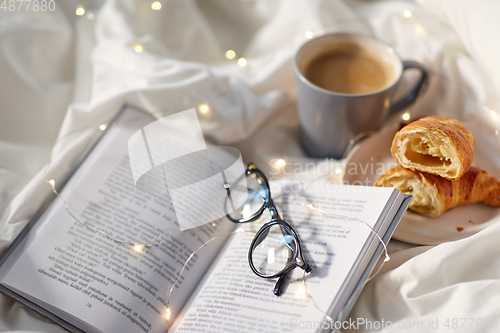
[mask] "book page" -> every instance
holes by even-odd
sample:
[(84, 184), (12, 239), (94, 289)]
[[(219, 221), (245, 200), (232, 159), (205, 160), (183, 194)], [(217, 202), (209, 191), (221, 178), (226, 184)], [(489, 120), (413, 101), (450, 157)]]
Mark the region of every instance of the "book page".
[(352, 269), (367, 240), (371, 235), (370, 228), (359, 222), (333, 218), (312, 210), (302, 205), (311, 203), (319, 209), (336, 214), (359, 217), (373, 227), (393, 193), (393, 189), (330, 185), (316, 189), (304, 196), (295, 198), (289, 195), (274, 200), (283, 219), (293, 225), (300, 238), (303, 255), (313, 270), (302, 281), (303, 271), (299, 268), (295, 269), (291, 280), (284, 294), (278, 298), (272, 293), (277, 279), (270, 280), (261, 278), (251, 272), (248, 261), (248, 252), (250, 244), (261, 224), (270, 220), (267, 211), (259, 221), (243, 226), (245, 232), (235, 233), (228, 242), (197, 291), (175, 323), (172, 330), (178, 333), (198, 332), (313, 332), (330, 327), (333, 323), (323, 319), (337, 297), (346, 280), (356, 270)]
[[(75, 222), (60, 199), (56, 199), (0, 270), (1, 283), (66, 320), (78, 324), (85, 331), (118, 332), (164, 332), (166, 328), (167, 298), (168, 291), (177, 279), (184, 264), (193, 251), (215, 236), (226, 234), (234, 229), (234, 224), (225, 219), (183, 232), (169, 234), (169, 228), (175, 224), (175, 212), (168, 194), (143, 193), (136, 190), (132, 179), (127, 147), (128, 138), (139, 128), (154, 120), (132, 109), (121, 116), (122, 125), (112, 126), (65, 187), (61, 194), (67, 201), (73, 215), (92, 228), (104, 231), (111, 238), (139, 243), (160, 240), (147, 248), (118, 243)], [(225, 241), (226, 237), (220, 237), (205, 247), (191, 259), (174, 290), (170, 301), (171, 317), (175, 318)]]

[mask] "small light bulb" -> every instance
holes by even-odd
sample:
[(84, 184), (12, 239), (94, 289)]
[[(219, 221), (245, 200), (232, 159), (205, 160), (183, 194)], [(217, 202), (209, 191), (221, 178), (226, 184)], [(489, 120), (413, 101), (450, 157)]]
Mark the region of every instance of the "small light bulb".
[(160, 2), (158, 1), (156, 1), (151, 4), (151, 8), (154, 10), (160, 10), (162, 6)]
[(171, 311), (169, 307), (166, 309), (166, 313), (165, 316), (167, 320), (169, 320), (171, 316)]
[(203, 104), (199, 105), (199, 111), (204, 114), (208, 113), (210, 109), (208, 105), (206, 104)]
[(133, 247), (134, 251), (138, 253), (141, 253), (144, 249), (144, 245), (142, 244), (134, 244)]
[(104, 124), (103, 124), (99, 126), (99, 129), (103, 131), (106, 129), (106, 125)]
[(303, 286), (301, 285), (300, 284), (296, 292), (297, 297), (298, 296), (304, 296), (305, 294), (305, 290)]
[(335, 170), (336, 175), (337, 174), (341, 174), (342, 173), (342, 169), (338, 168)]
[(490, 111), (490, 113), (491, 117), (495, 120), (498, 119), (499, 116), (498, 115), (495, 111)]
[(234, 59), (236, 55), (235, 51), (231, 50), (227, 50), (229, 51), (226, 51), (225, 55), (227, 59), (231, 60)]
[(384, 262), (387, 262), (391, 259), (389, 255), (387, 253), (384, 260)]
[(238, 65), (242, 67), (245, 67), (247, 64), (247, 60), (244, 58), (239, 58), (238, 61)]
[(313, 33), (311, 31), (307, 31), (305, 34), (305, 38), (310, 39), (313, 37)]
[(412, 15), (411, 11), (409, 10), (405, 10), (403, 13), (403, 14), (406, 18), (410, 18)]
[(408, 112), (403, 113), (402, 118), (404, 121), (408, 121), (411, 117), (410, 112), (406, 111)]
[(279, 159), (276, 161), (276, 165), (279, 167), (282, 167), (286, 165), (286, 161), (283, 159)]
[(143, 51), (143, 46), (139, 44), (134, 44), (134, 46), (133, 47), (135, 52), (140, 53)]
[(83, 6), (81, 5), (79, 5), (76, 9), (75, 14), (78, 16), (83, 16), (85, 14), (85, 10)]
[(53, 189), (55, 185), (55, 180), (54, 179), (50, 179), (49, 182), (49, 183), (52, 187)]
[(236, 233), (240, 233), (244, 232), (244, 229), (240, 228), (239, 228), (234, 232)]

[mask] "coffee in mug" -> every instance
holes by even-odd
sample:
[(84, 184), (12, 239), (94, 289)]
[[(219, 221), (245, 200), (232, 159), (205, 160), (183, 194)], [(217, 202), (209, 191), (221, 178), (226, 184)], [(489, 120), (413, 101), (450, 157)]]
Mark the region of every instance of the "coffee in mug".
[(304, 72), (305, 77), (314, 84), (324, 89), (345, 94), (365, 94), (380, 90), (388, 86), (394, 79), (394, 69), (391, 65), (386, 63), (373, 52), (357, 44), (345, 43), (337, 45), (332, 49), (325, 53), (319, 55), (306, 65)]
[[(347, 149), (355, 139), (378, 129), (383, 123), (388, 115), (403, 109), (414, 102), (427, 77), (426, 67), (414, 61), (402, 61), (392, 47), (372, 37), (355, 34), (338, 33), (321, 36), (307, 42), (297, 52), (294, 65), (295, 72), (297, 107), (302, 132), (302, 144), (309, 155), (315, 157), (331, 157), (339, 159), (343, 157)], [(410, 68), (415, 68), (421, 71), (421, 78), (407, 95), (393, 103), (393, 93), (402, 76), (403, 71)]]

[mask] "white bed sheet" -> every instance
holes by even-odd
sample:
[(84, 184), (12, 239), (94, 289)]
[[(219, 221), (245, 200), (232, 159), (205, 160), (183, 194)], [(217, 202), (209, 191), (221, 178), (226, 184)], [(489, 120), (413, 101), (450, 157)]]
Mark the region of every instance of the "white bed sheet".
[[(295, 114), (292, 57), (298, 46), (306, 40), (305, 33), (309, 31), (316, 35), (328, 32), (345, 31), (371, 34), (393, 45), (403, 58), (421, 61), (433, 70), (428, 91), (412, 110), (413, 115), (442, 114), (463, 120), (476, 136), (476, 148), (491, 152), (487, 167), (500, 168), (500, 145), (495, 131), (500, 128), (496, 110), (500, 110), (500, 44), (498, 37), (500, 2), (455, 0), (385, 1), (257, 0), (164, 0), (160, 11), (152, 11), (148, 1), (108, 0), (100, 7), (98, 1), (85, 3), (85, 16), (75, 16), (76, 1), (57, 1), (55, 12), (0, 11), (0, 193), (0, 249), (6, 249), (51, 191), (41, 175), (57, 137), (66, 137), (57, 146), (49, 171), (49, 178), (61, 180), (98, 131), (93, 125), (106, 123), (124, 103), (133, 104), (160, 117), (205, 103), (210, 104), (211, 114), (203, 123), (204, 133), (214, 141), (239, 147), (246, 161), (253, 161), (266, 169), (271, 158), (299, 158), (304, 155), (298, 142), (298, 122)], [(394, 324), (418, 320), (457, 318), (498, 318), (500, 310), (496, 297), (500, 292), (500, 225), (494, 225), (470, 238), (429, 248), (414, 248), (394, 253), (389, 266), (367, 285), (351, 313), (352, 319), (389, 320)], [(0, 329), (57, 332), (62, 329), (8, 298), (0, 294)], [(246, 68), (224, 58), (230, 48), (249, 61)], [(133, 50), (138, 44), (144, 48), (140, 54)], [(405, 10), (411, 11), (411, 17), (403, 16)], [(469, 332), (483, 330), (474, 326)]]

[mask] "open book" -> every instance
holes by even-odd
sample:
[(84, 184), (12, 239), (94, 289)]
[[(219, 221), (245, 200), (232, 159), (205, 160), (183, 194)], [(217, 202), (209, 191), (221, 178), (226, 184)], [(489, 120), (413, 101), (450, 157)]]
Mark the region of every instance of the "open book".
[[(283, 295), (277, 298), (273, 293), (275, 281), (259, 278), (250, 271), (247, 254), (251, 241), (261, 224), (270, 221), (266, 212), (259, 221), (247, 224), (235, 224), (224, 218), (199, 227), (169, 235), (162, 225), (177, 218), (169, 198), (136, 191), (132, 180), (127, 143), (131, 135), (155, 119), (131, 107), (125, 107), (58, 189), (60, 194), (67, 201), (73, 215), (94, 228), (106, 231), (106, 235), (119, 239), (164, 240), (142, 250), (118, 243), (75, 222), (60, 199), (53, 197), (37, 214), (2, 258), (0, 270), (0, 290), (73, 332), (196, 332), (252, 332), (264, 330), (268, 332), (304, 332), (329, 331), (335, 321), (344, 319), (383, 250), (381, 244), (369, 227), (349, 217), (355, 217), (367, 223), (387, 242), (411, 200), (395, 189), (337, 185), (324, 182), (319, 186), (304, 187), (302, 192), (293, 193), (285, 181), (272, 183), (272, 195), (283, 219), (293, 225), (299, 235), (305, 258), (314, 270), (303, 278), (303, 271), (296, 268)], [(313, 203), (316, 208), (342, 216), (334, 218), (310, 209), (303, 204)], [(179, 278), (183, 266), (192, 253), (214, 237), (193, 256)], [(168, 290), (178, 281), (170, 295)]]

